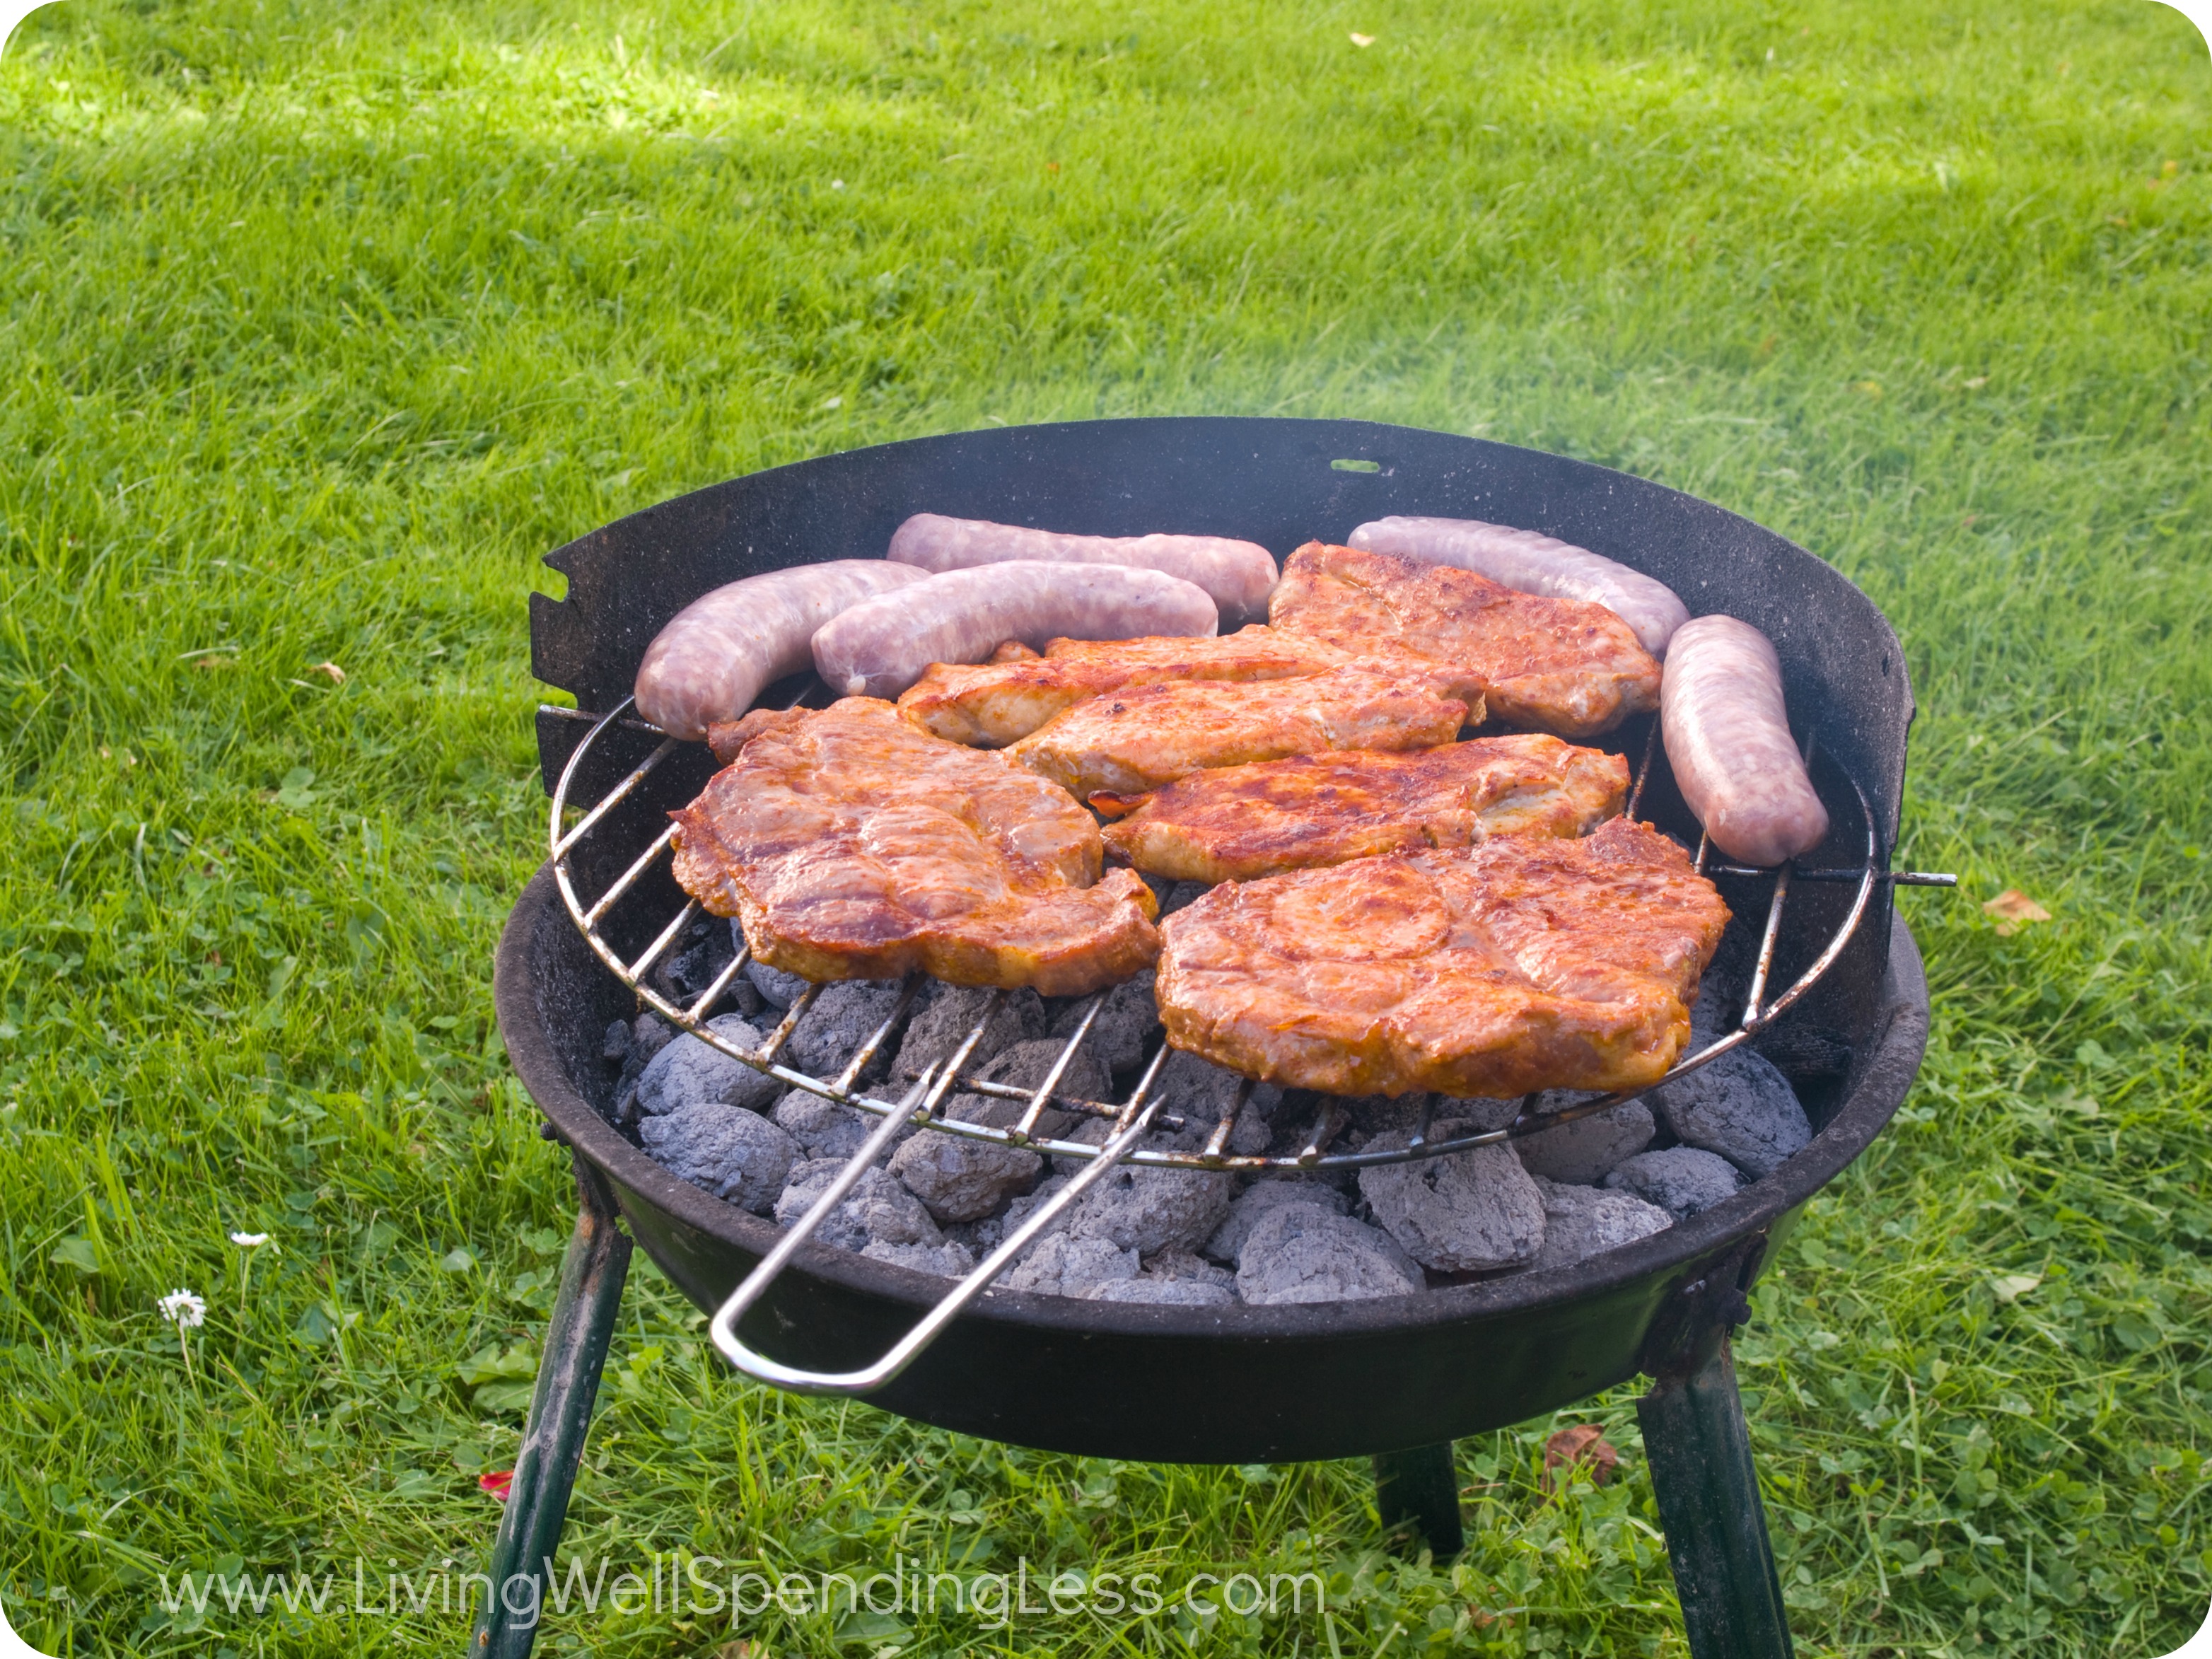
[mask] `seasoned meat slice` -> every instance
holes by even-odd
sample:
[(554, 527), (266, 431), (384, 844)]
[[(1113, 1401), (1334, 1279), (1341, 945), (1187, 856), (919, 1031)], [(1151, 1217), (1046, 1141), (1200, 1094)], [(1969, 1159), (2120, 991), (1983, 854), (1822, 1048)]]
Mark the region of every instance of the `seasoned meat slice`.
[[(918, 968), (952, 984), (1033, 988), (1048, 996), (1078, 994), (1125, 979), (1150, 963), (1160, 949), (1153, 896), (1133, 871), (1102, 872), (1103, 851), (1096, 824), (1066, 793), (1001, 755), (946, 744), (907, 725), (889, 702), (856, 698), (757, 721), (697, 800), (678, 812), (674, 875), (711, 913), (738, 917), (759, 961), (814, 981), (893, 979)], [(725, 752), (740, 735), (735, 722), (722, 736)]]
[(1574, 739), (1607, 732), (1629, 714), (1657, 708), (1661, 665), (1644, 650), (1626, 623), (1599, 604), (1521, 593), (1473, 572), (1311, 542), (1291, 555), (1270, 605), (1274, 629), (1373, 656), (1396, 648), (1449, 665), (1472, 677), (1496, 719)]
[(1454, 739), (1463, 723), (1481, 718), (1481, 696), (1439, 665), (1402, 658), (1390, 662), (1355, 662), (1302, 678), (1246, 683), (1199, 681), (1138, 685), (1075, 703), (1003, 752), (1085, 799), (1099, 790), (1124, 794), (1150, 790), (1203, 769), (1344, 749), (1395, 750), (1431, 747)]
[(1689, 1007), (1729, 913), (1680, 848), (1650, 827), (1616, 818), (1579, 841), (1506, 836), (1471, 848), (1389, 855), (1218, 887), (1168, 919), (1156, 991), (1170, 1044), (1257, 1079), (1347, 1096), (1431, 1091), (1457, 1097), (1504, 1097), (1542, 1089), (1606, 1090), (1650, 1084), (1671, 1066), (1690, 1034)]
[(902, 715), (920, 728), (947, 740), (987, 748), (1000, 748), (1032, 732), (1064, 709), (1085, 699), (1139, 684), (1188, 680), (1255, 681), (1310, 675), (1347, 660), (1347, 653), (1324, 643), (1255, 625), (1224, 637), (1150, 637), (1114, 641), (1052, 640), (1042, 657), (1004, 658), (980, 665), (936, 664), (897, 699)]
[(1151, 794), (1132, 797), (1091, 794), (1093, 810), (1129, 814), (1103, 830), (1105, 843), (1146, 874), (1211, 883), (1242, 880), (1387, 853), (1468, 846), (1502, 834), (1579, 836), (1620, 811), (1629, 781), (1626, 759), (1539, 733), (1470, 740), (1410, 753), (1349, 750), (1200, 771)]

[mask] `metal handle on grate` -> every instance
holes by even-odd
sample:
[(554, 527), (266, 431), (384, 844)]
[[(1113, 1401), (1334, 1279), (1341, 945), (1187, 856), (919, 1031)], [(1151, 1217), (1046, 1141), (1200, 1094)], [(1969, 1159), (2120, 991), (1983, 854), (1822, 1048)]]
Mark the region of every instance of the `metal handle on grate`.
[(1060, 1215), (1121, 1161), (1148, 1128), (1159, 1104), (1143, 1087), (1124, 1112), (1113, 1136), (1069, 1184), (1041, 1206), (930, 1310), (884, 1356), (861, 1370), (838, 1373), (814, 1371), (784, 1364), (752, 1349), (737, 1335), (737, 1322), (768, 1291), (793, 1256), (842, 1201), (902, 1128), (926, 1120), (936, 1065), (933, 1063), (844, 1166), (821, 1197), (722, 1303), (710, 1322), (709, 1334), (716, 1347), (736, 1369), (758, 1380), (792, 1392), (866, 1395), (895, 1379)]

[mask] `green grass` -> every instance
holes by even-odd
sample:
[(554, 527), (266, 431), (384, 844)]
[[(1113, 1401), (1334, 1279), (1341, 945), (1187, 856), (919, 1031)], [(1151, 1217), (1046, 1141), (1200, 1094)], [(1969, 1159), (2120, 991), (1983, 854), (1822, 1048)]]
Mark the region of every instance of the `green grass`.
[[(2163, 1655), (2212, 1601), (2208, 1001), (2212, 184), (2206, 48), (2177, 13), (2148, 3), (1568, 4), (617, 4), (66, 0), (25, 24), (0, 62), (0, 780), (9, 834), (0, 872), (1, 1598), (46, 1651), (307, 1655), (459, 1646), (459, 1613), (380, 1619), (163, 1612), (161, 1572), (410, 1571), (479, 1561), (497, 1513), (473, 1477), (512, 1463), (524, 1366), (574, 1199), (489, 1026), (491, 944), (540, 842), (523, 603), (543, 551), (631, 509), (729, 475), (832, 448), (988, 422), (1167, 411), (1356, 416), (1480, 434), (1622, 465), (1759, 518), (1842, 566), (1898, 623), (1921, 698), (1905, 857), (1963, 875), (1960, 896), (1905, 895), (1938, 999), (1929, 1063), (1898, 1124), (1822, 1198), (1762, 1287), (1740, 1358), (1801, 1652)], [(1461, 1445), (1474, 1546), (1450, 1571), (1379, 1554), (1364, 1468), (1170, 1468), (1042, 1456), (738, 1385), (703, 1345), (699, 1320), (640, 1258), (573, 1515), (570, 1550), (632, 1565), (678, 1548), (776, 1570), (890, 1559), (1169, 1575), (1314, 1565), (1330, 1576), (1331, 1619), (914, 1620), (908, 1652), (1681, 1653), (1626, 1391), (1587, 1408), (1625, 1453), (1623, 1480), (1541, 1504), (1532, 1468), (1547, 1422)], [(831, 1652), (833, 1620), (661, 1613), (556, 1617), (548, 1647), (621, 1655)], [(187, 1368), (155, 1300), (178, 1285), (208, 1297)], [(2012, 885), (2056, 919), (2004, 938), (1979, 903)], [(271, 1233), (246, 1285), (231, 1229)]]

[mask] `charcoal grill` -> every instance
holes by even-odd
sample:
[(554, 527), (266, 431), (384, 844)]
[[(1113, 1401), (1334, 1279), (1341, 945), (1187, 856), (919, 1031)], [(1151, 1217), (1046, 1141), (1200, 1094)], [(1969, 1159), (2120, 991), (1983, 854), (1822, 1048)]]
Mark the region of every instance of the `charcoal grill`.
[[(1699, 1658), (1790, 1649), (1728, 1348), (1753, 1277), (1808, 1197), (1860, 1152), (1901, 1102), (1925, 1042), (1927, 993), (1910, 933), (1892, 915), (1893, 884), (1948, 880), (1890, 872), (1912, 704), (1901, 650), (1880, 612), (1835, 571), (1773, 533), (1693, 498), (1582, 462), (1443, 434), (1352, 422), (1175, 419), (1095, 422), (953, 434), (823, 458), (724, 483), (635, 515), (548, 556), (568, 595), (532, 598), (533, 671), (578, 703), (540, 709), (538, 736), (551, 808), (549, 861), (527, 886), (501, 938), (495, 994), (506, 1046), (555, 1137), (571, 1147), (582, 1201), (490, 1579), (541, 1574), (556, 1546), (630, 1249), (617, 1216), (697, 1306), (732, 1364), (778, 1387), (854, 1395), (921, 1421), (1034, 1446), (1125, 1458), (1235, 1463), (1374, 1455), (1382, 1514), (1449, 1555), (1460, 1541), (1450, 1440), (1559, 1407), (1644, 1370), (1657, 1384), (1639, 1407), (1692, 1649)], [(1587, 1262), (1378, 1302), (1208, 1309), (1075, 1302), (995, 1289), (991, 1283), (1080, 1191), (1119, 1161), (1248, 1170), (1346, 1168), (1445, 1155), (1610, 1108), (1626, 1094), (1540, 1114), (1533, 1098), (1507, 1128), (1382, 1152), (1337, 1147), (1345, 1115), (1323, 1101), (1297, 1150), (1268, 1158), (1231, 1150), (1238, 1102), (1193, 1151), (1139, 1144), (1166, 1116), (1151, 1092), (1164, 1050), (1122, 1100), (1073, 1099), (1057, 1085), (1097, 1009), (1095, 1000), (1041, 1086), (1020, 1090), (964, 1074), (990, 1011), (947, 1064), (893, 1100), (858, 1082), (917, 989), (834, 1077), (797, 1071), (783, 1056), (818, 993), (803, 994), (757, 1052), (738, 1048), (704, 1026), (745, 963), (742, 952), (694, 997), (673, 997), (651, 975), (699, 914), (667, 874), (668, 810), (694, 796), (714, 769), (702, 747), (672, 742), (630, 713), (629, 686), (647, 641), (679, 608), (715, 585), (793, 563), (878, 555), (901, 519), (924, 510), (1113, 535), (1166, 528), (1253, 538), (1278, 552), (1391, 513), (1476, 517), (1540, 529), (1661, 577), (1697, 611), (1739, 615), (1773, 637), (1832, 828), (1827, 843), (1790, 867), (1758, 872), (1718, 860), (1682, 805), (1648, 720), (1619, 734), (1633, 767), (1632, 811), (1689, 840), (1736, 910), (1732, 945), (1749, 969), (1741, 1017), (1674, 1074), (1751, 1042), (1791, 1073), (1819, 1133), (1779, 1170), (1691, 1220)], [(787, 1233), (665, 1174), (614, 1125), (598, 1033), (642, 1005), (782, 1081), (877, 1115), (871, 1142), (806, 1219)], [(908, 1123), (1087, 1161), (1076, 1178), (948, 1294), (945, 1281), (808, 1242), (812, 1225)], [(948, 1122), (934, 1112), (953, 1088), (1022, 1101), (1009, 1128)], [(476, 1651), (524, 1654), (535, 1632), (493, 1594), (477, 1625)], [(1048, 1108), (1110, 1121), (1103, 1146), (1038, 1136)], [(803, 678), (770, 692), (787, 702), (826, 695)], [(1152, 1403), (1161, 1377), (1177, 1379), (1175, 1413)]]

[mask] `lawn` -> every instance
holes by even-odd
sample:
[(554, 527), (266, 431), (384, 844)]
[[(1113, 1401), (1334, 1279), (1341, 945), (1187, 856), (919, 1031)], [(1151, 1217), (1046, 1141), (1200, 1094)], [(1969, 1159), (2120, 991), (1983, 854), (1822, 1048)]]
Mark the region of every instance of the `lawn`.
[[(23, 25), (0, 63), (0, 787), (10, 834), (0, 870), (1, 1596), (19, 1631), (55, 1654), (331, 1655), (463, 1644), (457, 1577), (481, 1561), (498, 1513), (476, 1477), (507, 1468), (574, 1194), (489, 1027), (489, 952), (542, 842), (524, 603), (544, 551), (632, 509), (731, 475), (831, 449), (987, 423), (1168, 411), (1352, 416), (1480, 434), (1624, 467), (1751, 514), (1836, 562), (1897, 623), (1921, 702), (1902, 858), (1962, 876), (1960, 893), (1902, 896), (1931, 969), (1938, 1018), (1923, 1078), (1893, 1129), (1819, 1201), (1762, 1285), (1738, 1354), (1801, 1652), (2164, 1655), (2212, 1603), (2212, 1201), (2208, 1176), (2212, 612), (2212, 76), (2191, 25), (2156, 4), (1423, 3), (649, 3), (66, 0)], [(1560, 1419), (1605, 1425), (1622, 1477), (1546, 1503), (1535, 1479), (1549, 1419), (1460, 1445), (1471, 1547), (1449, 1567), (1380, 1551), (1365, 1467), (1161, 1468), (1036, 1455), (738, 1384), (703, 1345), (701, 1320), (640, 1256), (572, 1516), (571, 1555), (641, 1572), (688, 1551), (729, 1573), (909, 1564), (1026, 1572), (1325, 1574), (1328, 1613), (939, 1614), (900, 1621), (576, 1606), (550, 1620), (543, 1650), (630, 1655), (1025, 1652), (1680, 1654), (1685, 1649), (1626, 1390)], [(337, 1576), (325, 1610), (178, 1597), (208, 1572)], [(155, 1302), (185, 1286), (208, 1304), (185, 1348)], [(1982, 904), (2012, 887), (2052, 919), (2003, 930)]]

